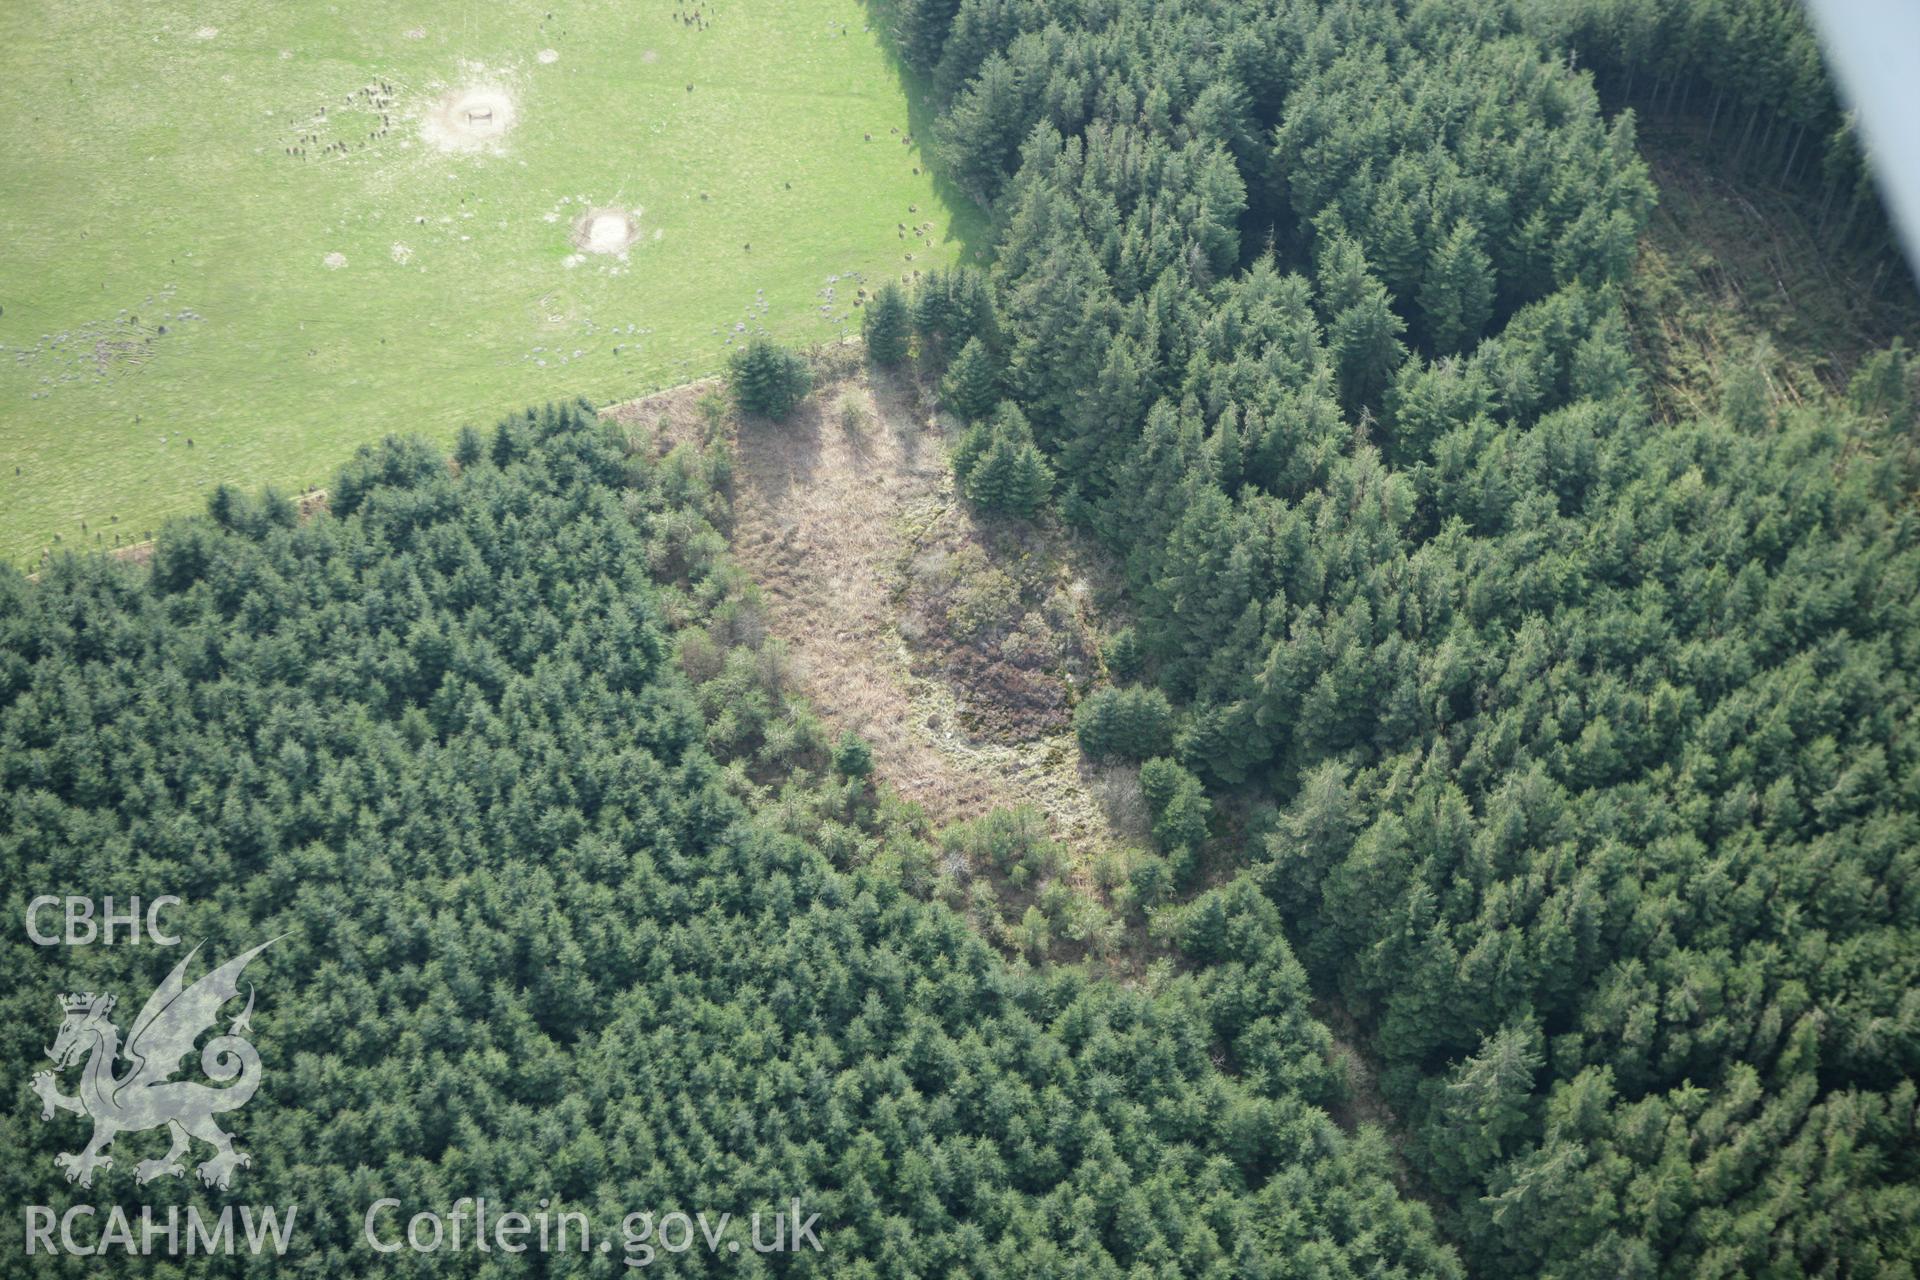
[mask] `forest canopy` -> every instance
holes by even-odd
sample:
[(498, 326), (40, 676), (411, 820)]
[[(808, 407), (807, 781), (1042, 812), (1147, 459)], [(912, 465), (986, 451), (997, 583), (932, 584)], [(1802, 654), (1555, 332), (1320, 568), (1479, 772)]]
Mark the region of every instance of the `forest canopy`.
[[(360, 1241), (361, 1215), (378, 1196), (443, 1207), (466, 1195), (526, 1208), (545, 1196), (613, 1223), (630, 1210), (776, 1213), (795, 1198), (819, 1218), (820, 1252), (676, 1259), (729, 1274), (1094, 1276), (1459, 1274), (1424, 1208), (1399, 1199), (1379, 1135), (1346, 1136), (1321, 1108), (1339, 1089), (1307, 1007), (1306, 979), (1259, 894), (1235, 901), (1211, 969), (1132, 992), (1074, 971), (1013, 969), (953, 911), (905, 892), (898, 860), (930, 852), (912, 819), (876, 816), (857, 758), (785, 696), (780, 657), (717, 540), (727, 521), (722, 450), (653, 450), (571, 405), (516, 417), (462, 440), (456, 466), (419, 441), (393, 440), (354, 459), (330, 489), (331, 513), (300, 523), (287, 502), (221, 491), (203, 516), (164, 531), (149, 573), (102, 558), (60, 558), (37, 585), (0, 569), (0, 862), (8, 883), (55, 895), (180, 895), (167, 926), (220, 959), (279, 936), (256, 968), (255, 1036), (268, 1082), (233, 1125), (253, 1162), (236, 1176), (248, 1202), (300, 1205), (304, 1224), (286, 1266), (313, 1274), (508, 1275), (524, 1270), (470, 1251), (382, 1258)], [(70, 947), (52, 984), (48, 953), (9, 933), (1, 1020), (9, 1063), (41, 1062), (65, 991), (118, 992), (131, 1007), (159, 980), (149, 947)], [(52, 1159), (82, 1131), (18, 1107), (2, 1120), (14, 1159), (0, 1173), (8, 1203), (66, 1206), (116, 1191), (65, 1185)], [(727, 641), (714, 670), (686, 675), (674, 640), (694, 628)], [(243, 1257), (195, 1260), (193, 1275), (258, 1274)], [(179, 1275), (165, 1261), (114, 1258), (115, 1274)], [(125, 1134), (121, 1163), (160, 1153), (157, 1135)], [(37, 1259), (47, 1274), (94, 1274), (85, 1258)], [(842, 866), (823, 851), (826, 828), (855, 837)], [(162, 1206), (191, 1196), (165, 1179), (142, 1194)], [(590, 1274), (622, 1274), (618, 1256), (583, 1261)]]
[[(988, 290), (995, 318), (972, 324), (1056, 474), (1059, 511), (1124, 560), (1146, 680), (1173, 698), (1173, 756), (1216, 789), (1276, 807), (1215, 873), (1272, 901), (1320, 993), (1360, 1023), (1420, 1175), (1476, 1275), (1910, 1275), (1920, 1255), (1920, 821), (1920, 746), (1914, 737), (1920, 578), (1911, 367), (1899, 346), (1861, 363), (1847, 395), (1783, 404), (1734, 359), (1719, 413), (1675, 422), (1653, 414), (1621, 299), (1655, 194), (1636, 148), (1634, 112), (1605, 113), (1591, 67), (1618, 102), (1692, 103), (1706, 125), (1857, 207), (1872, 196), (1801, 15), (1783, 0), (1708, 0), (1686, 5), (1341, 2), (1096, 4), (909, 0), (896, 30), (903, 56), (934, 78), (946, 168), (993, 209), (999, 242), (982, 285), (929, 281), (932, 296)], [(1118, 751), (1128, 688), (1095, 693), (1076, 720), (1089, 753)], [(936, 365), (956, 335), (933, 325), (922, 345)]]
[[(1058, 522), (1110, 555), (1128, 607), (1070, 724), (1085, 760), (1136, 779), (1153, 854), (1135, 887), (1161, 954), (1131, 982), (1048, 960), (1039, 912), (1010, 957), (954, 910), (953, 858), (1030, 854), (1031, 812), (987, 814), (940, 832), (888, 793), (873, 753), (802, 704), (728, 541), (731, 457), (722, 441), (629, 436), (577, 404), (521, 413), (442, 452), (404, 437), (355, 456), (310, 519), (282, 496), (217, 490), (203, 515), (163, 530), (147, 568), (65, 555), (32, 581), (0, 568), (0, 870), (37, 894), (181, 895), (177, 931), (227, 957), (270, 937), (254, 1025), (273, 1083), (243, 1115), (248, 1197), (310, 1207), (302, 1259), (313, 1274), (386, 1274), (356, 1246), (358, 1213), (378, 1194), (417, 1203), (557, 1197), (614, 1220), (630, 1208), (818, 1211), (824, 1253), (714, 1260), (716, 1271), (849, 1276), (1912, 1276), (1920, 1261), (1920, 569), (1914, 364), (1899, 343), (1833, 371), (1828, 395), (1775, 396), (1759, 363), (1729, 355), (1711, 412), (1657, 410), (1625, 300), (1655, 200), (1633, 106), (1697, 112), (1868, 244), (1884, 238), (1861, 155), (1789, 0), (1590, 0), (900, 0), (877, 14), (930, 94), (937, 166), (991, 215), (991, 259), (880, 289), (864, 326), (876, 368), (942, 404), (957, 495), (992, 520)], [(0, 947), (8, 1061), (38, 1062), (65, 991), (149, 991), (154, 958), (131, 946), (47, 954), (12, 934)], [(52, 1161), (79, 1130), (19, 1107), (2, 1116), (12, 1203), (73, 1203)], [(784, 419), (813, 385), (803, 356), (756, 342), (735, 360), (734, 403), (756, 419)], [(1355, 1123), (1329, 1022), (1378, 1069), (1378, 1123)], [(411, 1275), (509, 1274), (497, 1258), (407, 1257)]]

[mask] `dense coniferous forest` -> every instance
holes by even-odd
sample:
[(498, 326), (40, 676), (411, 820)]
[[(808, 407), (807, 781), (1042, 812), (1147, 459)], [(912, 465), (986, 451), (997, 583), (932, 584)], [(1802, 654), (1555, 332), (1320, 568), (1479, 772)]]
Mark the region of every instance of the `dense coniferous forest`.
[[(897, 27), (902, 51), (938, 85), (943, 159), (996, 216), (997, 258), (982, 284), (936, 278), (921, 290), (922, 345), (931, 361), (976, 338), (1058, 474), (1060, 512), (1125, 558), (1148, 681), (1173, 697), (1172, 754), (1217, 789), (1270, 798), (1279, 808), (1250, 847), (1223, 851), (1189, 913), (1256, 887), (1278, 910), (1319, 992), (1358, 1022), (1407, 1137), (1407, 1155), (1476, 1275), (1909, 1275), (1920, 1256), (1920, 822), (1920, 755), (1913, 735), (1920, 581), (1911, 371), (1899, 347), (1863, 360), (1844, 399), (1777, 407), (1756, 370), (1734, 369), (1716, 416), (1668, 423), (1651, 414), (1618, 296), (1654, 196), (1625, 110), (1610, 117), (1568, 47), (1584, 48), (1617, 102), (1689, 100), (1731, 147), (1760, 149), (1882, 236), (1863, 171), (1798, 10), (1778, 0), (1697, 4), (1289, 3), (1123, 5), (913, 0)], [(1081, 743), (1102, 754), (1126, 745), (1119, 690), (1082, 704)]]
[[(332, 514), (300, 524), (289, 502), (217, 492), (209, 516), (166, 531), (147, 576), (103, 558), (62, 558), (36, 586), (5, 570), (0, 707), (1, 860), (8, 882), (51, 894), (182, 896), (168, 926), (221, 960), (283, 934), (249, 974), (260, 994), (255, 1033), (270, 1083), (233, 1124), (253, 1163), (237, 1175), (234, 1201), (301, 1206), (289, 1273), (514, 1276), (530, 1261), (457, 1250), (383, 1258), (362, 1242), (362, 1212), (380, 1196), (444, 1213), (463, 1195), (529, 1211), (542, 1196), (582, 1211), (609, 1236), (628, 1211), (733, 1213), (779, 1215), (794, 1198), (819, 1218), (820, 1251), (668, 1258), (728, 1274), (955, 1275), (1458, 1275), (1424, 1208), (1398, 1198), (1380, 1136), (1346, 1137), (1319, 1106), (1337, 1091), (1300, 971), (1262, 895), (1232, 898), (1203, 973), (1134, 992), (1074, 972), (1014, 970), (952, 910), (905, 893), (902, 866), (932, 860), (928, 831), (877, 803), (857, 756), (785, 696), (781, 658), (723, 549), (725, 453), (683, 446), (663, 456), (568, 406), (464, 437), (455, 467), (423, 444), (394, 441), (354, 459), (330, 491)], [(67, 990), (118, 992), (125, 1022), (152, 986), (150, 946), (79, 947), (51, 957), (9, 933), (3, 1026), (20, 1087), (60, 1020), (48, 966)], [(165, 1147), (158, 1133), (122, 1135), (118, 1164), (87, 1192), (63, 1183), (52, 1156), (81, 1145), (85, 1125), (22, 1105), (6, 1113), (8, 1203), (140, 1202), (113, 1180)], [(622, 1274), (614, 1255), (544, 1260), (536, 1274)], [(689, 677), (675, 638), (693, 627), (725, 646)], [(243, 1257), (193, 1260), (193, 1275), (279, 1274)], [(98, 1274), (86, 1258), (41, 1259), (34, 1274)], [(164, 1178), (142, 1194), (161, 1207), (193, 1196)], [(1234, 1072), (1217, 1065), (1220, 1044), (1238, 1047)]]
[[(1715, 413), (1677, 421), (1655, 411), (1621, 298), (1657, 194), (1636, 148), (1635, 106), (1687, 113), (1818, 206), (1839, 239), (1891, 253), (1868, 173), (1797, 8), (1783, 0), (1551, 4), (1496, 0), (904, 0), (876, 12), (932, 95), (937, 164), (992, 217), (992, 260), (882, 288), (866, 311), (868, 352), (884, 378), (919, 379), (951, 418), (956, 491), (996, 520), (1059, 520), (1112, 553), (1131, 607), (1072, 723), (1087, 758), (1136, 766), (1156, 845), (1152, 965), (1136, 982), (1002, 955), (949, 906), (946, 841), (796, 696), (752, 584), (730, 558), (727, 449), (626, 434), (572, 405), (464, 433), (454, 456), (402, 439), (354, 457), (310, 520), (283, 497), (216, 491), (206, 515), (165, 529), (146, 568), (69, 555), (31, 582), (0, 569), (0, 870), (35, 893), (181, 895), (177, 930), (222, 958), (283, 934), (260, 962), (256, 1039), (275, 1076), (239, 1122), (247, 1200), (303, 1205), (305, 1274), (515, 1275), (524, 1268), (471, 1252), (374, 1259), (356, 1244), (366, 1203), (558, 1198), (608, 1225), (630, 1210), (818, 1211), (824, 1252), (672, 1259), (681, 1270), (849, 1276), (1913, 1276), (1920, 1257), (1920, 532), (1914, 367), (1900, 345), (1862, 357), (1825, 400), (1785, 403), (1735, 360)], [(152, 962), (134, 947), (47, 952), (7, 936), (7, 1061), (37, 1063), (60, 1012), (45, 983), (143, 997)], [(4, 1111), (9, 1203), (71, 1203), (52, 1158), (79, 1145), (80, 1121)], [(757, 342), (735, 358), (735, 404), (778, 419), (809, 392), (806, 362)], [(1335, 1124), (1352, 1102), (1316, 999), (1375, 1065), (1387, 1126)], [(264, 1262), (218, 1258), (190, 1274), (267, 1274)], [(580, 1274), (620, 1274), (619, 1253), (578, 1260)]]

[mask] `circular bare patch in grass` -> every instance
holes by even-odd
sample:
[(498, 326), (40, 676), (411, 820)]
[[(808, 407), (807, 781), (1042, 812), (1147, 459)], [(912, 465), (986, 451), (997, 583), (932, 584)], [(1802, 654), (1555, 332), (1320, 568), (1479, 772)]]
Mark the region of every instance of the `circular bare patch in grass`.
[(423, 126), (424, 139), (444, 151), (476, 151), (494, 146), (515, 124), (516, 112), (512, 95), (495, 86), (471, 86), (452, 91), (441, 98), (427, 114)]
[(572, 239), (575, 246), (584, 252), (617, 255), (624, 254), (639, 237), (640, 231), (638, 217), (627, 210), (613, 207), (591, 208), (573, 222)]

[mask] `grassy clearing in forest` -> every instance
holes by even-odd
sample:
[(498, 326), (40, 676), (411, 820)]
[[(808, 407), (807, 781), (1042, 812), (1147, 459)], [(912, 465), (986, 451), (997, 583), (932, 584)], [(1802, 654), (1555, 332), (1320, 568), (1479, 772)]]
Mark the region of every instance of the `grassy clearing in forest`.
[[(1048, 525), (980, 519), (954, 493), (946, 435), (910, 380), (844, 371), (830, 376), (786, 423), (746, 422), (736, 432), (733, 552), (764, 590), (770, 630), (788, 646), (802, 691), (836, 730), (857, 730), (873, 747), (877, 773), (938, 823), (974, 817), (992, 808), (1031, 803), (1047, 815), (1054, 834), (1083, 855), (1140, 841), (1142, 831), (1121, 787), (1082, 760), (1069, 724), (1072, 697), (1091, 679), (1097, 603), (1112, 594), (1087, 555)], [(684, 387), (613, 411), (620, 421), (667, 431), (696, 418), (695, 402), (715, 386)], [(856, 347), (824, 355), (851, 358)]]
[(1119, 594), (1100, 556), (1066, 535), (1056, 522), (983, 517), (955, 495), (948, 439), (921, 386), (909, 376), (872, 375), (859, 366), (861, 347), (848, 343), (815, 352), (818, 386), (786, 422), (741, 420), (724, 406), (720, 382), (687, 385), (604, 411), (633, 434), (651, 434), (660, 452), (677, 443), (700, 447), (722, 431), (733, 448), (731, 554), (759, 587), (757, 610), (778, 669), (835, 736), (855, 731), (871, 748), (876, 782), (919, 808), (933, 831), (984, 818), (1020, 835), (1020, 868), (996, 865), (963, 837), (941, 839), (946, 892), (986, 936), (1009, 951), (1060, 961), (1092, 960), (1137, 977), (1165, 949), (1152, 942), (1123, 884), (1147, 848), (1147, 816), (1136, 767), (1088, 763), (1070, 728), (1071, 704), (1098, 674), (1103, 611)]

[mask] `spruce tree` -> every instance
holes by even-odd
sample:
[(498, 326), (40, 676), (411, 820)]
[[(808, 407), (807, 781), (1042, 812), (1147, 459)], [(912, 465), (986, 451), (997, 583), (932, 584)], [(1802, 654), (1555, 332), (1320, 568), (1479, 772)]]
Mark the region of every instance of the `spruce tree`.
[(949, 331), (950, 311), (945, 270), (932, 267), (918, 284), (912, 297), (910, 308), (913, 325), (921, 337), (923, 352), (944, 350), (942, 341)]
[(966, 496), (983, 508), (1031, 517), (1050, 496), (1055, 476), (1033, 441), (1030, 427), (1018, 407), (1008, 402), (996, 413), (991, 423), (971, 428), (956, 451), (955, 470)]
[(1000, 400), (1000, 376), (993, 356), (979, 338), (970, 338), (962, 349), (942, 383), (942, 392), (947, 406), (966, 420), (974, 421), (985, 417)]
[(978, 506), (991, 510), (1008, 510), (1010, 505), (1013, 481), (1012, 474), (1015, 462), (1015, 450), (1003, 435), (992, 435), (989, 447), (972, 471), (966, 485), (967, 496)]
[(1102, 646), (1101, 653), (1109, 674), (1117, 680), (1132, 680), (1140, 674), (1144, 666), (1145, 653), (1136, 628), (1126, 625), (1109, 638)]
[(837, 745), (833, 755), (833, 763), (835, 770), (844, 776), (853, 779), (864, 779), (871, 774), (873, 765), (871, 749), (854, 731), (848, 730)]
[(1492, 262), (1481, 248), (1471, 226), (1463, 219), (1433, 253), (1418, 296), (1433, 351), (1444, 354), (1460, 351), (1474, 345), (1492, 314), (1495, 284)]
[(1155, 756), (1142, 764), (1139, 777), (1141, 788), (1153, 820), (1152, 830), (1155, 843), (1164, 851), (1198, 846), (1205, 840), (1212, 807), (1199, 778), (1171, 758)]
[(479, 464), (485, 458), (486, 448), (484, 439), (479, 431), (470, 424), (461, 428), (457, 438), (454, 456), (457, 462), (463, 470)]
[(885, 367), (895, 367), (907, 358), (912, 321), (909, 306), (904, 292), (898, 284), (890, 282), (883, 286), (865, 310), (863, 317), (863, 332), (869, 356), (875, 364)]
[(968, 428), (962, 435), (953, 452), (952, 465), (955, 477), (961, 491), (971, 495), (970, 485), (975, 472), (990, 450), (994, 437), (991, 427), (986, 423), (976, 423)]
[(1024, 517), (1031, 517), (1044, 504), (1051, 493), (1054, 480), (1054, 474), (1035, 445), (1030, 441), (1015, 447), (1008, 483), (1007, 508)]
[(1123, 688), (1102, 688), (1089, 695), (1076, 710), (1073, 726), (1083, 753), (1094, 759), (1116, 758), (1141, 760), (1166, 754), (1172, 743), (1172, 709), (1163, 691), (1142, 685)]
[(1107, 687), (1095, 691), (1079, 704), (1074, 714), (1074, 728), (1080, 747), (1086, 756), (1098, 760), (1121, 754), (1124, 738), (1123, 726), (1122, 695), (1119, 689)]
[(770, 341), (757, 339), (731, 357), (730, 366), (733, 394), (738, 407), (744, 412), (778, 420), (788, 417), (811, 388), (811, 372), (803, 358)]
[(896, 11), (894, 35), (900, 54), (909, 65), (922, 72), (930, 72), (938, 62), (958, 5), (957, 0), (902, 0)]
[(1897, 338), (1888, 349), (1874, 353), (1863, 360), (1848, 386), (1848, 400), (1853, 409), (1864, 416), (1884, 416), (1894, 428), (1904, 430), (1914, 418), (1914, 401), (1911, 388), (1910, 359), (1904, 343)]
[(1329, 330), (1329, 339), (1342, 401), (1351, 414), (1380, 403), (1407, 351), (1398, 339), (1406, 325), (1393, 311), (1384, 289), (1376, 284), (1358, 302), (1337, 314)]

